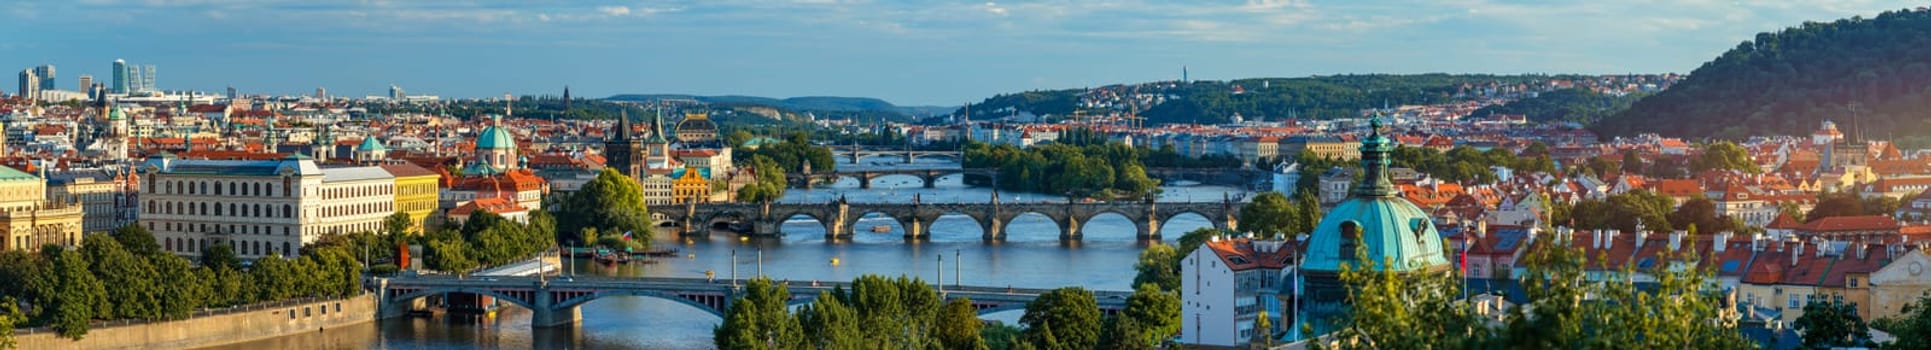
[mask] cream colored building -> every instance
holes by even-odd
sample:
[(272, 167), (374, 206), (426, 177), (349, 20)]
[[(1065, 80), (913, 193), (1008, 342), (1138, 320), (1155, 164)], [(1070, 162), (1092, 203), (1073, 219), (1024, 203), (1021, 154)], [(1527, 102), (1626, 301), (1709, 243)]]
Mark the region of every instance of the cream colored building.
[(1900, 255), (1893, 261), (1869, 276), (1869, 293), (1868, 315), (1864, 315), (1867, 320), (1882, 318), (1894, 318), (1901, 315), (1904, 306), (1919, 301), (1920, 297), (1931, 293), (1931, 260), (1921, 248)]
[(79, 245), (81, 240), (83, 210), (80, 206), (46, 200), (45, 179), (8, 167), (0, 166), (0, 227), (5, 230), (5, 241), (0, 243), (0, 250), (34, 250), (43, 245), (51, 244), (72, 247)]
[(78, 204), (84, 209), (83, 232), (92, 233), (106, 232), (135, 222), (137, 208), (135, 204), (137, 190), (130, 182), (130, 177), (105, 170), (78, 170), (52, 173), (47, 176), (46, 200), (70, 205)]
[(143, 167), (141, 225), (152, 231), (165, 250), (184, 255), (197, 255), (212, 244), (231, 243), (239, 256), (252, 259), (270, 255), (297, 256), (300, 247), (332, 234), (381, 231), (384, 217), (395, 212), (395, 177), (378, 166), (321, 168), (311, 159), (298, 155), (276, 160), (261, 161), (239, 160), (182, 160), (165, 153), (149, 160)]

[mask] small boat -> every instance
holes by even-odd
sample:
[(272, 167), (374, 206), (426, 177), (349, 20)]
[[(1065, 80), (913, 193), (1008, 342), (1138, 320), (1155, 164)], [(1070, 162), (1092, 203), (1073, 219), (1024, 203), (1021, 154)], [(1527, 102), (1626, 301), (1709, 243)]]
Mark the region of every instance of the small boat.
[(835, 266), (839, 265), (842, 261), (838, 258), (831, 258), (829, 262), (830, 262), (830, 265)]
[(883, 233), (890, 232), (891, 228), (887, 225), (876, 225), (871, 228), (871, 232), (878, 233)]

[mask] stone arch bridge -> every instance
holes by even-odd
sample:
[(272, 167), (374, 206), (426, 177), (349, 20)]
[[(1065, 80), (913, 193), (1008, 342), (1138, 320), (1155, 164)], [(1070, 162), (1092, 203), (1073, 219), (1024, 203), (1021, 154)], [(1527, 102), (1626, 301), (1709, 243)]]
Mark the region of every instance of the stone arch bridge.
[[(1080, 240), (1084, 235), (1082, 225), (1100, 215), (1115, 214), (1128, 218), (1136, 227), (1136, 237), (1146, 240), (1160, 239), (1160, 225), (1180, 215), (1193, 214), (1207, 218), (1216, 228), (1233, 229), (1238, 227), (1239, 204), (1229, 199), (1218, 202), (1107, 202), (1085, 203), (1025, 203), (1003, 204), (996, 201), (989, 203), (918, 203), (915, 199), (914, 203), (851, 203), (840, 201), (825, 203), (716, 203), (650, 206), (649, 210), (659, 223), (668, 222), (686, 230), (686, 234), (707, 232), (714, 223), (733, 222), (748, 224), (752, 235), (780, 236), (779, 228), (785, 221), (795, 217), (809, 217), (824, 225), (827, 237), (835, 239), (851, 237), (856, 220), (873, 213), (882, 214), (896, 221), (903, 228), (907, 239), (927, 238), (927, 228), (942, 216), (952, 214), (969, 216), (984, 230), (983, 239), (996, 241), (1005, 239), (1004, 227), (1020, 215), (1031, 213), (1044, 215), (1058, 226), (1061, 240)], [(694, 227), (702, 231), (689, 232)]]
[(938, 179), (952, 175), (977, 176), (989, 178), (997, 176), (997, 169), (955, 168), (901, 168), (837, 170), (829, 172), (806, 174), (791, 173), (787, 175), (787, 180), (795, 187), (809, 189), (813, 188), (814, 183), (825, 180), (830, 180), (834, 181), (841, 177), (850, 177), (858, 180), (861, 189), (871, 189), (875, 179), (891, 175), (908, 175), (918, 177), (922, 182), (924, 188), (934, 188)]
[[(576, 277), (567, 279), (524, 277), (482, 277), (421, 276), (378, 279), (379, 311), (382, 318), (399, 317), (426, 306), (425, 297), (464, 294), (488, 297), (498, 302), (514, 305), (532, 311), (532, 327), (550, 327), (567, 325), (580, 321), (579, 307), (591, 301), (614, 296), (637, 296), (667, 300), (694, 307), (721, 319), (732, 301), (744, 291), (730, 281), (689, 278), (640, 278)], [(1001, 287), (941, 286), (941, 294), (945, 299), (968, 297), (981, 315), (1012, 310), (1023, 310), (1025, 305), (1050, 290)], [(805, 282), (789, 281), (784, 283), (792, 294), (791, 305), (810, 303), (822, 292), (837, 288), (852, 289), (848, 282)], [(1110, 314), (1123, 309), (1130, 292), (1093, 291), (1100, 310)]]
[(899, 156), (903, 162), (910, 163), (919, 158), (945, 159), (957, 162), (963, 161), (963, 152), (956, 150), (927, 150), (871, 148), (860, 146), (827, 146), (835, 155), (854, 164), (859, 162), (863, 158), (882, 156)]

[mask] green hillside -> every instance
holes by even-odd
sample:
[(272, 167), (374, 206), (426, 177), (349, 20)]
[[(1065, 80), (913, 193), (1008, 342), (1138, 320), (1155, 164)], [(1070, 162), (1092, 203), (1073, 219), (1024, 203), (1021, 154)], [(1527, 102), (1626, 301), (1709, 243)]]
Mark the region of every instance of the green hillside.
[[(1141, 114), (1151, 123), (1223, 123), (1237, 113), (1250, 120), (1319, 119), (1355, 116), (1360, 110), (1388, 105), (1444, 103), (1474, 98), (1476, 89), (1490, 85), (1538, 84), (1553, 79), (1577, 79), (1581, 76), (1456, 74), (1398, 74), (1341, 75), (1288, 78), (1256, 78), (1227, 81), (1163, 82), (1105, 86), (1094, 90), (1076, 89), (1032, 91), (994, 96), (971, 106), (975, 119), (991, 118), (1022, 112), (1042, 115), (1065, 116), (1082, 110), (1082, 95), (1102, 91), (1113, 94), (1159, 94), (1167, 97), (1163, 103), (1142, 105)], [(1106, 109), (1083, 110), (1093, 114), (1104, 114)], [(1115, 105), (1112, 110), (1131, 108)]]
[(1803, 135), (1816, 128), (1821, 120), (1832, 120), (1867, 138), (1905, 137), (1931, 134), (1931, 119), (1926, 111), (1931, 105), (1931, 11), (1892, 11), (1870, 18), (1857, 17), (1826, 23), (1810, 22), (1774, 33), (1762, 33), (1701, 66), (1670, 89), (1634, 103), (1630, 108), (1593, 126), (1605, 136), (1623, 136), (1645, 133), (1694, 138), (1709, 137), (1734, 139), (1767, 134)]

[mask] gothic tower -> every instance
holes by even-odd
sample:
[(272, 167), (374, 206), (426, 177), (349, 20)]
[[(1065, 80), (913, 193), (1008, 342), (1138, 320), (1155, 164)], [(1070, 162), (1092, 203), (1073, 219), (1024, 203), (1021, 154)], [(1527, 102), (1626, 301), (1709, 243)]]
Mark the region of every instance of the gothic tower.
[(641, 141), (632, 136), (632, 126), (626, 110), (621, 115), (617, 123), (605, 137), (604, 147), (606, 167), (617, 171), (633, 179), (641, 180), (643, 176), (645, 167)]

